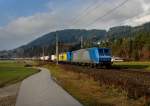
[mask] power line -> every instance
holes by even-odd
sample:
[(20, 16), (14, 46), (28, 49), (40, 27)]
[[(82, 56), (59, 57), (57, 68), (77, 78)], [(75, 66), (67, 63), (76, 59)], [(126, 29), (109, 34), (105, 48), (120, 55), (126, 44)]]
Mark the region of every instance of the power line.
[(83, 36), (81, 36), (81, 50), (83, 47)]
[(139, 15), (135, 15), (126, 19), (119, 21), (117, 24), (114, 24), (111, 26), (115, 26), (116, 25), (116, 27), (118, 23), (120, 24), (125, 21), (135, 18), (140, 16), (142, 14), (137, 14)]
[(74, 20), (72, 24), (73, 25), (77, 24), (82, 17), (84, 17), (90, 13), (90, 11), (95, 10), (101, 6), (102, 4), (105, 0), (103, 0), (103, 2), (102, 1), (100, 6), (98, 1), (98, 3), (96, 2), (94, 2), (94, 4), (97, 3), (95, 6), (96, 7), (91, 8), (93, 7), (90, 5), (82, 12), (82, 14), (75, 19), (74, 18), (75, 22)]
[[(78, 21), (84, 14), (88, 12), (89, 9), (90, 11), (91, 5), (90, 5), (87, 7), (80, 13), (83, 13), (74, 19), (75, 21), (74, 20), (72, 24), (76, 23), (76, 21)], [(97, 1), (95, 2), (94, 3), (94, 4), (98, 2)]]
[[(100, 17), (96, 18), (91, 24), (93, 24), (99, 20), (102, 19), (108, 15), (109, 15), (113, 12), (115, 11), (122, 6), (128, 2), (130, 0), (125, 0), (118, 5), (112, 9), (110, 10)], [(84, 13), (80, 15), (82, 16), (80, 16), (75, 19), (74, 18), (75, 22), (74, 20), (72, 24), (77, 24), (80, 18), (85, 17), (87, 15), (88, 15), (89, 12), (93, 10), (95, 10), (101, 6), (99, 5), (94, 6), (96, 7), (91, 8), (90, 4), (83, 12)], [(94, 4), (96, 3), (98, 2), (94, 2)], [(57, 36), (56, 39), (58, 40)], [(104, 2), (105, 0), (102, 1)], [(57, 49), (56, 51), (58, 52)], [(101, 2), (101, 4), (102, 4), (102, 3)], [(57, 48), (57, 47), (56, 46), (56, 48)], [(56, 52), (56, 54), (57, 54), (57, 53)]]
[(96, 22), (102, 19), (108, 15), (109, 15), (115, 11), (122, 6), (128, 2), (130, 0), (126, 0), (124, 1), (109, 11), (105, 13), (105, 14), (100, 17), (96, 18), (93, 22), (89, 23), (89, 25), (92, 25)]
[[(78, 23), (81, 18), (85, 16), (91, 11), (99, 7), (98, 2), (97, 4), (97, 0), (96, 2), (93, 3), (97, 5), (96, 6), (92, 8), (91, 7), (93, 6), (90, 5), (83, 10), (83, 12), (81, 12), (82, 14), (75, 18), (73, 22), (72, 21), (72, 26)], [(80, 41), (81, 39), (81, 48), (83, 48), (83, 37), (82, 35)], [(104, 2), (105, 0), (102, 1)], [(92, 5), (93, 5), (93, 4), (92, 3)]]

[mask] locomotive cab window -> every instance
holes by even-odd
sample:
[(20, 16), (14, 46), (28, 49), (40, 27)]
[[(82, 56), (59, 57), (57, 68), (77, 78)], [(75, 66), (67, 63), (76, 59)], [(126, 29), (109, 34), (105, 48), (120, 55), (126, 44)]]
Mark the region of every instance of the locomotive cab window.
[(111, 55), (110, 54), (110, 50), (108, 49), (104, 49), (104, 54), (107, 56)]
[(98, 49), (99, 55), (104, 56), (104, 52), (103, 49)]

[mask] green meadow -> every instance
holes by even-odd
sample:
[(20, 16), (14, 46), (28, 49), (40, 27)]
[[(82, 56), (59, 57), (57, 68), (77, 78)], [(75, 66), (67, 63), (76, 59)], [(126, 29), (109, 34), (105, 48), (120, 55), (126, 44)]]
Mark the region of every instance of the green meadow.
[(1, 61), (0, 62), (0, 87), (2, 87), (12, 84), (16, 83), (23, 80), (24, 79), (29, 76), (39, 71), (36, 70), (38, 69), (34, 69), (30, 67), (24, 67), (26, 63), (22, 61), (16, 61), (6, 60), (8, 61), (3, 60)]
[(124, 68), (127, 69), (144, 69), (146, 71), (150, 71), (150, 61), (142, 61), (144, 62), (140, 61), (142, 62), (138, 61), (132, 61), (128, 62), (114, 62), (112, 66), (117, 68), (124, 69)]

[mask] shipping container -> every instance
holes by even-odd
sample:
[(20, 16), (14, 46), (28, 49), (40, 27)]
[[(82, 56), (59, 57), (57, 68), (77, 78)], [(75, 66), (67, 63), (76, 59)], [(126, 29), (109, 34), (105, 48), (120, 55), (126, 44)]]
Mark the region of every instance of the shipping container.
[(65, 53), (62, 53), (62, 61), (65, 61), (63, 62), (67, 61), (67, 52), (63, 52)]
[(56, 61), (57, 57), (56, 55), (51, 55), (51, 61)]
[(63, 61), (63, 54), (62, 53), (58, 55), (58, 61)]
[(60, 54), (59, 55), (59, 62), (62, 62), (67, 61), (67, 53), (65, 52)]
[(72, 52), (67, 52), (67, 62), (71, 62)]

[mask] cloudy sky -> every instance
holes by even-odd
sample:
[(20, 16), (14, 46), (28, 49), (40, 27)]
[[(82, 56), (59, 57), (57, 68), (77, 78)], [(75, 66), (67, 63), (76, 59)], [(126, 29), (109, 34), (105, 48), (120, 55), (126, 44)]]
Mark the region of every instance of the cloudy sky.
[(0, 0), (0, 50), (6, 50), (15, 48), (19, 46), (27, 43), (33, 40), (46, 33), (53, 31), (64, 29), (76, 28), (77, 29), (81, 28), (88, 29), (108, 29), (113, 26), (124, 25), (130, 25), (135, 26), (150, 21), (150, 0)]

